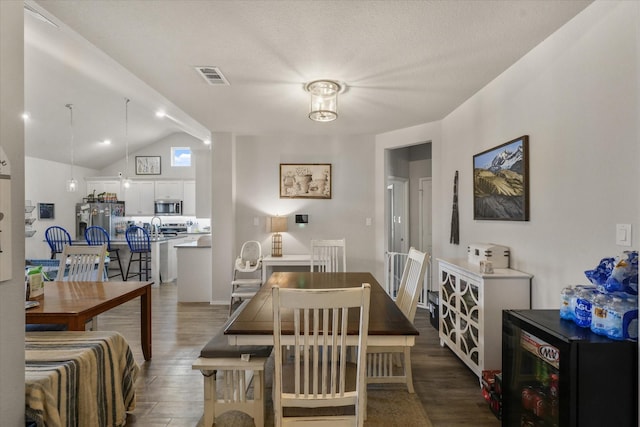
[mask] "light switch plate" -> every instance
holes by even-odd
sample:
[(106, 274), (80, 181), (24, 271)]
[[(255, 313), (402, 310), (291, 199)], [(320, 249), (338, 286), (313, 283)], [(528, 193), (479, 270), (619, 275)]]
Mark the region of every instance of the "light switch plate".
[(622, 246), (631, 246), (631, 224), (616, 224), (616, 244)]

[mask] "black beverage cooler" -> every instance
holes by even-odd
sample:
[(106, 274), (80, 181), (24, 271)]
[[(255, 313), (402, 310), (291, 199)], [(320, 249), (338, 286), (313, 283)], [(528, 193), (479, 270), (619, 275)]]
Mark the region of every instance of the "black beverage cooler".
[(502, 359), (502, 396), (503, 402), (502, 427), (605, 427), (638, 427), (638, 342), (616, 341), (593, 333), (587, 328), (580, 328), (571, 321), (560, 319), (558, 310), (504, 310), (503, 316)]

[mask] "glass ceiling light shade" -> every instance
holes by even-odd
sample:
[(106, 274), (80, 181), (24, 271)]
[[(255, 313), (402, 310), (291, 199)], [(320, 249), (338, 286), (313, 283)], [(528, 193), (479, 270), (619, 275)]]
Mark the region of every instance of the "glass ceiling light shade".
[(69, 109), (70, 113), (70, 161), (71, 165), (70, 174), (70, 179), (66, 181), (66, 192), (76, 192), (78, 189), (78, 183), (74, 176), (74, 136), (73, 113), (73, 104), (66, 104), (65, 107)]
[(342, 90), (342, 86), (338, 82), (329, 80), (317, 80), (307, 83), (304, 87), (306, 91), (310, 93), (311, 97), (309, 118), (314, 121), (325, 122), (333, 121), (338, 117), (337, 110), (337, 101), (338, 93)]
[(123, 178), (121, 184), (124, 189), (128, 189), (131, 185), (131, 181), (128, 176), (129, 162), (129, 158), (128, 135), (128, 105), (131, 99), (125, 98), (125, 166)]

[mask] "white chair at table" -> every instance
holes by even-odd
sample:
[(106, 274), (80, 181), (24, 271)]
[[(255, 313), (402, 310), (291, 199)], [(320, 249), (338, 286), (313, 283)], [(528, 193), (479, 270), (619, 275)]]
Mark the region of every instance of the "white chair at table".
[[(277, 286), (273, 286), (274, 358), (273, 401), (275, 426), (290, 425), (309, 425), (315, 423), (324, 426), (362, 426), (366, 413), (366, 381), (365, 362), (369, 321), (370, 285), (365, 283), (359, 288), (313, 289), (281, 289)], [(359, 326), (358, 344), (356, 364), (351, 362), (347, 344), (348, 315), (357, 315)], [(289, 314), (293, 310), (294, 335), (283, 335), (281, 327), (285, 313)], [(315, 408), (331, 408), (335, 407), (355, 408), (346, 414), (332, 411), (330, 415), (309, 412)], [(293, 347), (293, 357), (288, 357), (287, 344)], [(295, 410), (295, 414), (283, 414), (284, 409)], [(360, 308), (350, 312), (348, 308)]]
[(262, 253), (261, 244), (257, 241), (247, 241), (242, 244), (240, 254), (235, 261), (233, 274), (229, 314), (233, 312), (233, 305), (235, 300), (243, 300), (252, 298), (258, 291), (262, 284)]
[[(370, 346), (367, 350), (367, 380), (368, 384), (377, 383), (405, 383), (409, 393), (414, 393), (410, 354), (411, 346), (385, 347), (374, 347)], [(396, 304), (407, 318), (413, 323), (419, 298), (423, 288), (425, 272), (431, 255), (419, 251), (411, 247), (408, 254), (396, 299)]]
[[(107, 248), (106, 244), (94, 246), (64, 246), (56, 279), (58, 281), (83, 281), (102, 282), (107, 280), (104, 266), (106, 256)], [(87, 322), (90, 326), (91, 330), (97, 330), (97, 319), (95, 316), (91, 321)]]
[(311, 240), (311, 257), (310, 268), (311, 272), (346, 272), (346, 239), (323, 240), (319, 240), (317, 239)]

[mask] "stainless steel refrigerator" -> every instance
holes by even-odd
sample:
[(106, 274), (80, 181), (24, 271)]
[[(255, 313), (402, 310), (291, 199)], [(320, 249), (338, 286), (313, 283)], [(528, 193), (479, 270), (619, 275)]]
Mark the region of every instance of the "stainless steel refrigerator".
[(78, 203), (76, 206), (76, 240), (85, 240), (84, 232), (89, 226), (99, 226), (108, 231), (112, 240), (124, 239), (124, 234), (126, 230), (125, 205), (124, 201), (104, 203)]

